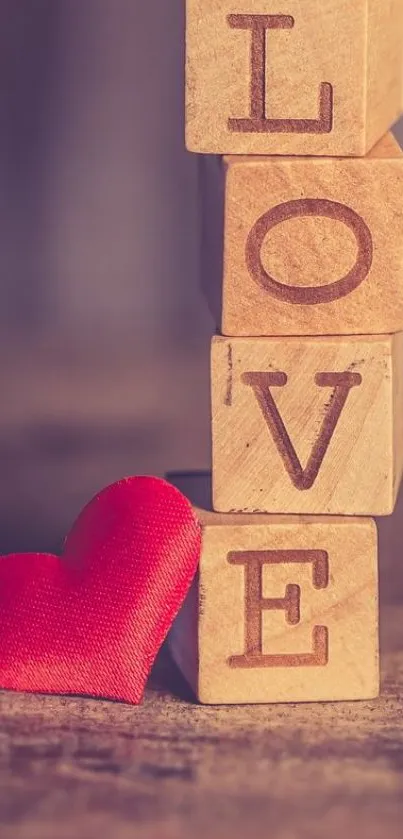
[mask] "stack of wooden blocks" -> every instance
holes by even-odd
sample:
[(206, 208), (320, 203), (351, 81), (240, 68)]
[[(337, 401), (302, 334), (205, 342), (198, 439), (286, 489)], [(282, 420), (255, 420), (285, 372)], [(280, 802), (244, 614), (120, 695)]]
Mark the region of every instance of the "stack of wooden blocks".
[(214, 704), (365, 699), (379, 693), (377, 529), (372, 517), (392, 514), (403, 469), (403, 155), (389, 130), (401, 111), (403, 2), (392, 0), (187, 0), (187, 146), (194, 152), (224, 156), (213, 168), (213, 178), (225, 177), (225, 207), (222, 311), (212, 346), (213, 512), (198, 511), (203, 525), (203, 547), (199, 577), (174, 628), (171, 640), (173, 655), (201, 701)]

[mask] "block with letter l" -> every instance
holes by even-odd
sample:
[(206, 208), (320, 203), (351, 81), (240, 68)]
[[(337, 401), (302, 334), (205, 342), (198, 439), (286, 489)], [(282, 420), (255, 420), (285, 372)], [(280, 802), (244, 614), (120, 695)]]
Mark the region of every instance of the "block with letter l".
[(403, 470), (403, 332), (388, 336), (362, 336), (302, 338), (214, 338), (212, 344), (213, 507), (218, 512), (251, 512), (350, 515), (387, 515), (393, 512)]
[(402, 73), (401, 48), (403, 24), (403, 8), (400, 0), (254, 0), (239, 4), (228, 0), (187, 0), (186, 140), (189, 150), (213, 154), (281, 154), (362, 156), (382, 137), (399, 116), (401, 105)]
[(377, 539), (375, 523), (369, 519), (281, 517), (252, 515), (222, 515), (198, 510), (203, 534), (199, 579), (194, 585), (171, 632), (170, 645), (173, 657), (202, 703), (211, 704), (352, 700), (376, 697), (379, 690)]

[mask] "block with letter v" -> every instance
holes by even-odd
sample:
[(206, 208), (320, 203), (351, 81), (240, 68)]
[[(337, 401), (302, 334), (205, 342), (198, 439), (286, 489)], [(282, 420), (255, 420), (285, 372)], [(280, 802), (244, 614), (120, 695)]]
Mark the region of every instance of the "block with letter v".
[(343, 338), (214, 338), (212, 349), (213, 479), (213, 503), (216, 511), (360, 515), (389, 515), (393, 510), (403, 469), (403, 445), (400, 432), (403, 390), (403, 333), (390, 336), (370, 336)]

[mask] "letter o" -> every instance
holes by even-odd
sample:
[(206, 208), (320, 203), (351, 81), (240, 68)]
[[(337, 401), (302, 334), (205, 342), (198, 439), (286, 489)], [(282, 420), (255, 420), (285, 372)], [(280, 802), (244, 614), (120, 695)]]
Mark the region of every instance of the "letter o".
[[(293, 304), (310, 305), (334, 301), (347, 295), (356, 289), (367, 277), (371, 268), (373, 259), (373, 244), (371, 232), (365, 222), (355, 211), (343, 204), (328, 200), (316, 199), (303, 199), (291, 201), (278, 205), (259, 218), (248, 235), (246, 246), (246, 263), (252, 278), (270, 294), (281, 301)], [(357, 259), (353, 267), (343, 278), (323, 286), (292, 286), (279, 282), (264, 270), (261, 259), (261, 251), (265, 237), (276, 226), (290, 219), (305, 216), (320, 216), (343, 222), (354, 234), (358, 249)]]

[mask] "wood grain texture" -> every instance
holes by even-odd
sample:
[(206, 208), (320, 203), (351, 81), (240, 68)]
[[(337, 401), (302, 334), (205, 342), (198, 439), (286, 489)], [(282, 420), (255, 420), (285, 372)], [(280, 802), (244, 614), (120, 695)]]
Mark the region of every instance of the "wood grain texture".
[(403, 332), (390, 336), (375, 336), (340, 338), (214, 338), (212, 344), (213, 507), (220, 512), (253, 512), (352, 515), (388, 515), (393, 511), (401, 479), (403, 466), (402, 421)]
[(384, 127), (392, 125), (396, 117), (391, 116), (391, 105), (397, 115), (401, 112), (403, 101), (402, 73), (403, 31), (403, 5), (400, 0), (369, 0), (368, 9), (367, 74), (366, 149), (371, 149), (377, 142), (384, 132)]
[(198, 511), (203, 530), (203, 539), (199, 578), (171, 633), (171, 649), (173, 656), (201, 702), (208, 704), (260, 703), (366, 699), (379, 693), (377, 541), (376, 529), (372, 520), (223, 515)]
[(403, 8), (399, 0), (291, 0), (282, 5), (275, 0), (250, 0), (246, 8), (241, 9), (230, 0), (187, 0), (187, 70), (186, 139), (188, 150), (212, 154), (293, 154), (362, 156), (375, 144), (397, 119), (401, 108)]
[(383, 614), (383, 661), (382, 694), (380, 699), (349, 703), (237, 706), (215, 708), (195, 705), (177, 672), (167, 657), (159, 661), (142, 706), (137, 708), (94, 700), (0, 694), (0, 808), (3, 839), (97, 839), (110, 836), (120, 839), (187, 839), (190, 835), (196, 839), (244, 839), (245, 834), (260, 838), (287, 839), (298, 837), (340, 839), (341, 834), (358, 839), (400, 839), (403, 810), (403, 650), (402, 637), (403, 607), (388, 605)]
[(228, 336), (289, 335), (311, 335), (386, 334), (403, 329), (403, 217), (400, 210), (403, 187), (403, 152), (389, 133), (367, 157), (362, 159), (264, 158), (227, 158), (226, 178), (222, 325), (222, 332)]

